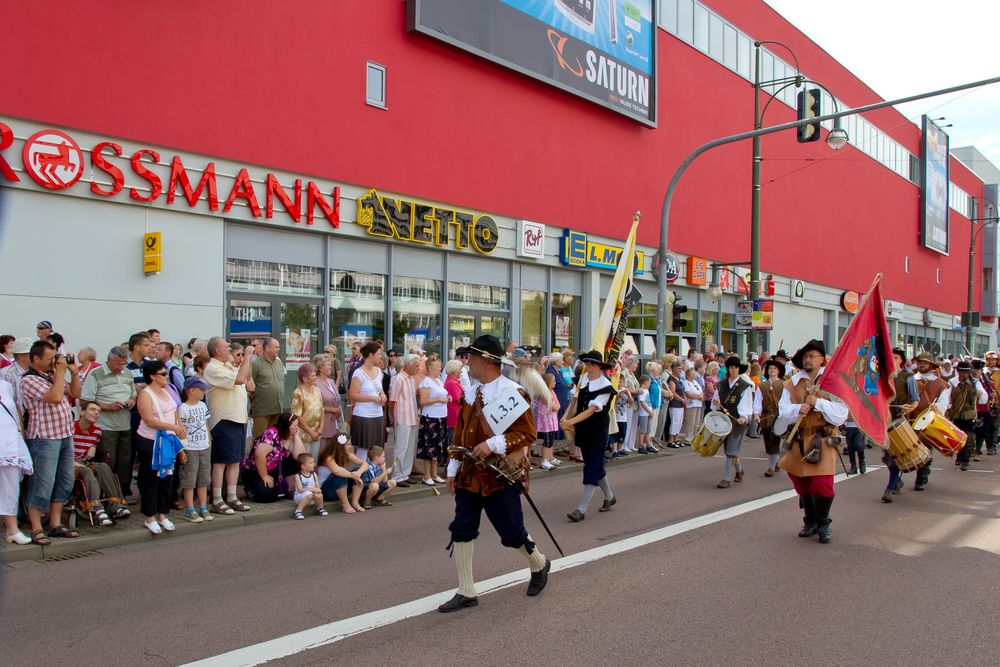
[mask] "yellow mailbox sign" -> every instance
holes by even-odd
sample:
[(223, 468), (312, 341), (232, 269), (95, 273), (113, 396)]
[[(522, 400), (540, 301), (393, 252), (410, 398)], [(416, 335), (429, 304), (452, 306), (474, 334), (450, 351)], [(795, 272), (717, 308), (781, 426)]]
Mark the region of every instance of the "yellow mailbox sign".
[(149, 274), (154, 274), (159, 273), (162, 269), (162, 237), (161, 232), (149, 232), (144, 234), (143, 249), (144, 263), (143, 261), (144, 273)]

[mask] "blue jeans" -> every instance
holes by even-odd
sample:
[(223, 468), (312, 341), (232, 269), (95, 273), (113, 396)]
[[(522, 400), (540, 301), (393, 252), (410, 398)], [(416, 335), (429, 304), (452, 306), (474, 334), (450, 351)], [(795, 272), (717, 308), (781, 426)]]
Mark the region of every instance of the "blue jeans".
[(35, 472), (29, 479), (25, 503), (30, 509), (47, 510), (51, 503), (64, 503), (69, 497), (73, 489), (74, 481), (72, 436), (59, 439), (28, 439), (26, 443), (31, 456)]

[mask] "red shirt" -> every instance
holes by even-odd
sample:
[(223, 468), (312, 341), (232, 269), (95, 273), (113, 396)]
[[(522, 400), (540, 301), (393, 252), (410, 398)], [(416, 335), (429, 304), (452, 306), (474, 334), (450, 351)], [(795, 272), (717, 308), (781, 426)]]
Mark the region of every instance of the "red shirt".
[(460, 402), (463, 392), (461, 384), (450, 376), (445, 379), (444, 387), (452, 399), (447, 405), (447, 415), (446, 426), (453, 429), (457, 426), (457, 422), (460, 408)]
[(74, 423), (73, 443), (74, 453), (74, 459), (79, 461), (84, 459), (90, 447), (96, 447), (100, 442), (102, 431), (96, 424), (91, 425), (89, 432), (85, 433), (81, 430), (80, 420)]

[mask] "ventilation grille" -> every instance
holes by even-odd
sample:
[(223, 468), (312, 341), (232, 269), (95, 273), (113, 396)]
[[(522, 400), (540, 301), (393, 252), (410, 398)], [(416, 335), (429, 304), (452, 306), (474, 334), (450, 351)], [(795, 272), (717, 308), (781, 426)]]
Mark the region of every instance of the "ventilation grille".
[(95, 550), (90, 550), (76, 553), (57, 556), (41, 559), (41, 562), (46, 563), (52, 563), (80, 559), (100, 554), (100, 552)]

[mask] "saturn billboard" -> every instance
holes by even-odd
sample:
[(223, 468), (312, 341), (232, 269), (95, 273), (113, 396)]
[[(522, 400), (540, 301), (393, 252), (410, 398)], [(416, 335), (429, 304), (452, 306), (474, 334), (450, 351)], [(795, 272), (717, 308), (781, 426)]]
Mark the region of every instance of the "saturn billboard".
[(590, 100), (651, 126), (656, 126), (656, 31), (655, 0), (408, 0), (408, 29), (423, 33)]

